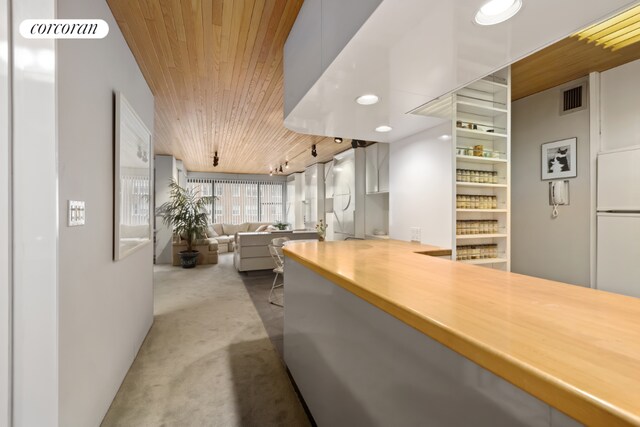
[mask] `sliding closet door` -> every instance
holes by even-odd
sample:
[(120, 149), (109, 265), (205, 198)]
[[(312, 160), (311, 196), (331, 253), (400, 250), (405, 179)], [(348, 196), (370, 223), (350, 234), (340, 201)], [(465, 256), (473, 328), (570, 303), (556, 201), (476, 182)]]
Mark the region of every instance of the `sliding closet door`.
[(12, 52), (11, 77), (12, 92), (11, 113), (13, 126), (11, 135), (12, 159), (12, 217), (13, 239), (12, 255), (13, 293), (13, 371), (12, 415), (14, 427), (31, 426), (58, 426), (58, 269), (57, 265), (58, 241), (58, 194), (56, 100), (56, 47), (54, 40), (24, 38), (19, 33), (19, 24), (26, 19), (55, 19), (56, 0), (9, 0), (11, 4), (11, 21), (12, 40), (9, 45)]

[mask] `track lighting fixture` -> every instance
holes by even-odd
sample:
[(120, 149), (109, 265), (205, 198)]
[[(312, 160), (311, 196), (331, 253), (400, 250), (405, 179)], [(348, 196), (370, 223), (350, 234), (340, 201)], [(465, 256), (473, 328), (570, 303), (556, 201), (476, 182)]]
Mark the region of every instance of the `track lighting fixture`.
[(218, 152), (216, 150), (213, 159), (213, 166), (216, 167), (218, 166), (219, 162)]
[(343, 142), (343, 138), (339, 137), (335, 137), (334, 140), (335, 143), (340, 144)]
[(365, 141), (356, 139), (353, 139), (351, 143), (352, 147), (352, 148), (365, 147), (366, 143)]
[(316, 144), (312, 145), (312, 149), (311, 153), (313, 157), (317, 157), (318, 153), (317, 155), (316, 145), (314, 145)]
[(288, 169), (289, 169), (288, 161), (286, 161), (285, 164), (285, 168)]
[(273, 176), (273, 172), (271, 169), (269, 175), (272, 176)]
[(281, 164), (279, 168), (279, 173), (283, 173), (283, 168)]

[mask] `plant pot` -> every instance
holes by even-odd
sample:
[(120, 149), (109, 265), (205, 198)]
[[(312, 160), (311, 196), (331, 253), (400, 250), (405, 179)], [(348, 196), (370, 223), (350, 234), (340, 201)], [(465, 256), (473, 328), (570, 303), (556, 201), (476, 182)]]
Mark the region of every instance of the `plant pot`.
[(182, 268), (194, 268), (197, 264), (199, 253), (199, 251), (182, 251), (178, 253), (180, 258)]

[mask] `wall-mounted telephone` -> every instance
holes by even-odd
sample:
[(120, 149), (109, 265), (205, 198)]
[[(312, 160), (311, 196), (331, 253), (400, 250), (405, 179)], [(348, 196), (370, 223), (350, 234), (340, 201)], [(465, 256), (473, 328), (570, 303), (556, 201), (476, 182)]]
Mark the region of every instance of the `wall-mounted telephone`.
[(567, 180), (549, 181), (549, 203), (553, 208), (552, 213), (552, 217), (555, 218), (558, 216), (558, 206), (563, 205), (569, 205), (569, 181)]

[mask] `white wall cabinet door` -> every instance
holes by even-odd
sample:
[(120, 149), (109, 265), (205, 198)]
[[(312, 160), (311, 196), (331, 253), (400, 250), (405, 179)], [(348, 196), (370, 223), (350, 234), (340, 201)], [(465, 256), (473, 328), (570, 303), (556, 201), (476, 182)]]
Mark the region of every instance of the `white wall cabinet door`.
[(389, 144), (383, 143), (377, 143), (366, 147), (366, 165), (365, 169), (366, 187), (366, 193), (368, 194), (372, 193), (387, 192), (389, 191)]
[(366, 193), (373, 193), (378, 192), (378, 151), (377, 144), (366, 147), (366, 164), (365, 171), (366, 189)]
[(378, 192), (389, 192), (389, 144), (383, 143), (379, 143), (375, 145), (378, 147), (377, 159), (378, 163)]

